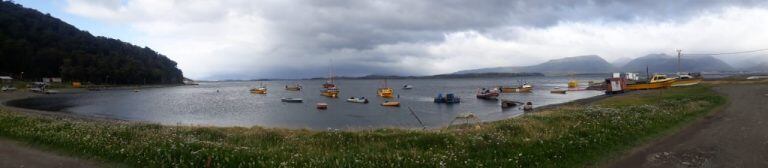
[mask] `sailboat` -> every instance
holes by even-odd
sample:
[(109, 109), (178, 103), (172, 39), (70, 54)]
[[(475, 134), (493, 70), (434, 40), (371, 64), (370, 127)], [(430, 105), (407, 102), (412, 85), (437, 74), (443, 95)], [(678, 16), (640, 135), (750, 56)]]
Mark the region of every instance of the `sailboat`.
[(265, 85), (261, 84), (260, 83), (260, 87), (250, 89), (250, 92), (254, 94), (267, 94), (267, 89)]
[(387, 87), (386, 78), (384, 81), (384, 85), (383, 87), (378, 89), (377, 91), (377, 95), (385, 98), (389, 98), (393, 97), (393, 94), (394, 92), (392, 88)]
[(334, 84), (332, 69), (330, 70), (329, 71), (329, 77), (327, 81), (321, 86), (323, 87), (321, 90), (321, 95), (332, 98), (337, 98), (340, 91), (338, 87)]

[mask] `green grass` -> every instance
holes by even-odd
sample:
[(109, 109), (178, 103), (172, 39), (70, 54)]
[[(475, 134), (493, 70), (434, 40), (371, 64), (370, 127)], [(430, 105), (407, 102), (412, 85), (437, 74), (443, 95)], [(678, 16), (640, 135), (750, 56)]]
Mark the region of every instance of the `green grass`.
[(660, 97), (656, 91), (608, 98), (590, 105), (573, 105), (505, 120), (487, 123), (477, 127), (460, 126), (431, 131), (417, 131), (390, 129), (383, 129), (351, 132), (333, 131), (318, 132), (299, 130), (230, 127), (226, 128), (211, 127), (162, 126), (154, 124), (118, 123), (29, 116), (5, 110), (0, 111), (0, 136), (14, 139), (84, 157), (140, 167), (204, 167), (209, 159), (212, 167), (442, 167), (579, 167), (598, 164), (628, 149), (683, 125), (725, 103), (725, 99), (704, 86), (666, 89)]

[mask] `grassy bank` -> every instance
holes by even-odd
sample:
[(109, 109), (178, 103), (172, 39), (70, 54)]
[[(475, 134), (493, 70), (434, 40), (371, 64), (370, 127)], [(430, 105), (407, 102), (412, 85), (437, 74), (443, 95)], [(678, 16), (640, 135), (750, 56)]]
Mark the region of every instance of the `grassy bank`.
[(668, 89), (660, 95), (658, 91), (651, 91), (638, 94), (634, 93), (602, 100), (591, 105), (572, 105), (511, 119), (483, 124), (479, 127), (459, 128), (449, 128), (437, 131), (414, 131), (386, 129), (352, 132), (314, 132), (310, 131), (254, 128), (237, 128), (183, 127), (133, 123), (131, 124), (38, 117), (32, 117), (5, 110), (0, 111), (0, 136), (14, 139), (85, 157), (137, 166), (164, 167), (204, 167), (207, 163), (214, 167), (262, 166), (271, 167), (438, 167), (549, 167), (580, 166), (598, 163), (604, 159), (677, 127), (707, 113), (712, 109), (725, 103), (725, 99), (704, 86)]

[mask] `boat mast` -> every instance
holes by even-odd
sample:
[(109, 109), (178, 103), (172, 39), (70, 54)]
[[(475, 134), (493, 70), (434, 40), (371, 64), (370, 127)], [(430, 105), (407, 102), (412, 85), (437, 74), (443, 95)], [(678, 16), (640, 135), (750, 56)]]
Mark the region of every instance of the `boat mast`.
[(678, 73), (677, 75), (679, 76), (681, 72), (681, 51), (682, 51), (681, 49), (677, 49), (678, 54), (677, 67), (677, 73)]

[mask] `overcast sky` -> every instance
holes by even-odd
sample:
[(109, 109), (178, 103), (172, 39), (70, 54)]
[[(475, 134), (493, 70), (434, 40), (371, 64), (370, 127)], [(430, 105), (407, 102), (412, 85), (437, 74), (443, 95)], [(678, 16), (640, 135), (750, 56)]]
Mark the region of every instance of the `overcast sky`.
[[(676, 48), (683, 49), (684, 53), (706, 53), (740, 51), (768, 48), (768, 3), (764, 1), (712, 0), (638, 0), (616, 1), (600, 0), (582, 1), (538, 0), (388, 0), (167, 0), (68, 0), (64, 1), (16, 0), (21, 4), (48, 13), (96, 35), (116, 38), (142, 46), (147, 46), (177, 61), (186, 76), (195, 79), (208, 79), (298, 78), (324, 76), (333, 62), (333, 70), (340, 75), (394, 74), (401, 75), (425, 75), (455, 72), (459, 70), (503, 66), (519, 66), (540, 63), (550, 59), (581, 55), (599, 55), (609, 61), (625, 58), (633, 58), (654, 53), (674, 54)], [(718, 56), (734, 66), (754, 65), (755, 59), (768, 62), (767, 52)]]

